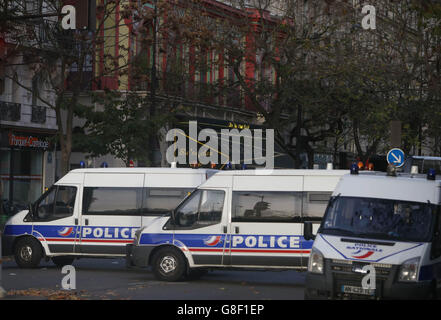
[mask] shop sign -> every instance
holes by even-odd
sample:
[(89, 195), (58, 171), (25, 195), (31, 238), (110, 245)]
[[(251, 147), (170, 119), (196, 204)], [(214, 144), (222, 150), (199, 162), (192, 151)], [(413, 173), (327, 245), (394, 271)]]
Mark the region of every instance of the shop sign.
[(15, 147), (25, 147), (36, 148), (47, 149), (49, 146), (49, 142), (41, 139), (37, 137), (29, 136), (19, 136), (11, 133), (7, 136), (9, 136), (9, 145)]

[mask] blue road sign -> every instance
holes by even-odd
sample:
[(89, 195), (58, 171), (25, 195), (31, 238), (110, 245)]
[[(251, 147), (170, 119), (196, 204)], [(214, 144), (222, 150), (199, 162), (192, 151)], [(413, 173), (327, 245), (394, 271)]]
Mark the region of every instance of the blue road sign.
[(405, 154), (404, 153), (401, 149), (397, 148), (394, 148), (389, 151), (387, 155), (387, 162), (397, 167), (400, 167), (404, 165), (405, 158)]

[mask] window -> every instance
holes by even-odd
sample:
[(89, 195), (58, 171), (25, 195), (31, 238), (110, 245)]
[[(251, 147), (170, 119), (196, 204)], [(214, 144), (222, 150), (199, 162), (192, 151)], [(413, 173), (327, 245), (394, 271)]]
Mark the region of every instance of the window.
[(38, 220), (42, 220), (46, 221), (64, 218), (68, 217), (73, 215), (76, 196), (76, 192), (77, 188), (68, 186), (57, 186), (52, 188), (42, 196), (42, 197), (38, 202), (35, 208), (35, 218)]
[(83, 204), (83, 215), (141, 215), (142, 195), (142, 188), (127, 188), (105, 187), (84, 187)]
[(334, 234), (369, 238), (374, 237), (380, 239), (416, 242), (427, 242), (431, 237), (432, 233), (431, 231), (435, 214), (436, 207), (429, 203), (424, 203), (385, 199), (354, 197), (336, 197), (331, 200), (319, 232), (326, 234)]
[(177, 210), (175, 217), (175, 227), (182, 228), (188, 229), (193, 228), (199, 228), (215, 224), (220, 223), (222, 215), (225, 194), (223, 191), (215, 190), (200, 190), (195, 191)]
[(332, 192), (304, 192), (303, 209), (303, 217), (307, 218), (307, 220), (321, 220), (323, 217), (327, 207), (329, 201), (332, 195)]
[(301, 216), (302, 192), (233, 192), (233, 213), (232, 222), (300, 222)]
[(184, 198), (191, 193), (192, 189), (187, 188), (183, 189), (171, 188), (147, 188), (144, 192), (143, 211), (143, 215), (152, 215), (152, 216), (165, 214), (175, 209)]

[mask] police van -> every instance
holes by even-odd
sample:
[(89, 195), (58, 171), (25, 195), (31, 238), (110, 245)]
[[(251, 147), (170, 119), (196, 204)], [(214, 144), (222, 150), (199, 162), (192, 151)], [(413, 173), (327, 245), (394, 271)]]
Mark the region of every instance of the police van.
[[(358, 174), (355, 167), (351, 174), (343, 177), (334, 192), (314, 241), (310, 257), (306, 281), (305, 298), (313, 299), (362, 298), (409, 298), (413, 299), (435, 297), (440, 288), (441, 278), (441, 180), (436, 178), (434, 170), (430, 170), (427, 176), (420, 174), (398, 174), (392, 170), (387, 173)], [(310, 225), (305, 223), (305, 238), (313, 238)]]
[(339, 180), (346, 170), (262, 170), (222, 171), (211, 177), (188, 197), (173, 211), (171, 216), (158, 218), (136, 232), (134, 243), (127, 246), (127, 265), (143, 267), (151, 266), (156, 277), (161, 280), (176, 281), (189, 274), (208, 268), (272, 268), (285, 269), (306, 268), (312, 242), (303, 239), (303, 221), (309, 221), (318, 227), (332, 193)]
[(71, 264), (75, 257), (125, 257), (125, 244), (132, 242), (135, 231), (158, 216), (166, 214), (173, 209), (194, 189), (216, 172), (216, 170), (202, 169), (158, 168), (104, 168), (102, 169), (82, 169), (72, 170), (57, 182), (26, 210), (19, 212), (6, 222), (3, 238), (4, 255), (14, 254), (17, 264), (21, 267), (36, 267), (42, 258), (51, 259), (57, 265)]

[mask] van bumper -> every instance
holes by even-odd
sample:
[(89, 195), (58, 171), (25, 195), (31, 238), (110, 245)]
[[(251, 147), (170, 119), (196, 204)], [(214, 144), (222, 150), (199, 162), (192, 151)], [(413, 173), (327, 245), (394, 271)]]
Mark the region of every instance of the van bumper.
[(148, 246), (144, 245), (142, 246), (130, 244), (126, 245), (126, 266), (129, 267), (135, 266), (140, 267), (145, 267), (149, 266), (149, 262), (151, 253), (154, 248), (154, 246)]
[(308, 272), (306, 278), (305, 295), (305, 299), (319, 300), (324, 299), (337, 299), (352, 298), (375, 299), (409, 299), (416, 300), (429, 298), (433, 292), (433, 286), (430, 281), (425, 281), (413, 283), (403, 283), (393, 281), (395, 272), (392, 277), (382, 282), (381, 288), (377, 288), (375, 296), (367, 296), (343, 294), (334, 284), (334, 280), (332, 275), (326, 274), (327, 275), (313, 274)]

